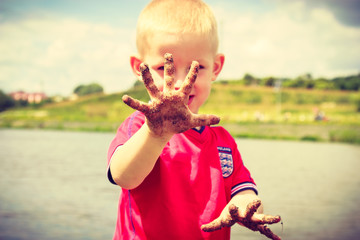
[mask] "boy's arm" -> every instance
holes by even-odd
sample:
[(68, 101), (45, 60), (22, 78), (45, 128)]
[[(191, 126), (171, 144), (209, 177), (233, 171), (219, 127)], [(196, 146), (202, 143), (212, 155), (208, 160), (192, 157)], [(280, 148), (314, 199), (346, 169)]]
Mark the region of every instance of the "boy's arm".
[(154, 166), (162, 150), (171, 137), (170, 135), (168, 136), (159, 137), (153, 134), (145, 123), (125, 144), (117, 148), (111, 158), (110, 167), (111, 176), (116, 184), (125, 189), (132, 189), (138, 186), (150, 172)]
[(174, 134), (183, 132), (191, 128), (208, 125), (216, 124), (221, 120), (217, 117), (212, 115), (201, 115), (193, 114), (189, 109), (187, 104), (192, 87), (196, 79), (198, 71), (198, 63), (194, 61), (187, 76), (179, 90), (175, 90), (174, 83), (174, 74), (175, 70), (172, 55), (170, 54), (165, 54), (164, 73), (164, 78), (165, 82), (163, 91), (159, 91), (154, 82), (150, 73), (148, 66), (144, 64), (140, 65), (142, 79), (151, 99), (150, 103), (141, 102), (128, 96), (123, 96), (123, 101), (131, 107), (144, 113), (146, 119), (145, 123), (124, 145), (120, 146), (111, 158), (110, 169), (113, 179), (118, 185), (126, 189), (131, 189), (137, 187), (151, 171), (166, 144)]
[(206, 232), (210, 232), (218, 230), (224, 227), (230, 227), (234, 224), (237, 223), (250, 229), (250, 230), (257, 231), (272, 239), (280, 239), (280, 237), (273, 233), (265, 224), (270, 224), (277, 223), (281, 221), (281, 217), (268, 215), (263, 214), (263, 207), (260, 200), (253, 190), (245, 190), (235, 195), (226, 206), (218, 218), (209, 223), (202, 226), (202, 230)]

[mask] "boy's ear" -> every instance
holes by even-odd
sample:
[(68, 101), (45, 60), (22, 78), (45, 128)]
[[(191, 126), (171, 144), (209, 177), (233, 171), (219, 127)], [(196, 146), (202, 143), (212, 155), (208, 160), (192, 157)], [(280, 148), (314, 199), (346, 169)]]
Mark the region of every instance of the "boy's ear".
[(215, 81), (218, 76), (220, 73), (222, 69), (224, 64), (225, 58), (224, 54), (220, 53), (216, 55), (215, 58), (213, 70), (213, 74), (212, 81)]
[(137, 79), (141, 81), (142, 80), (141, 75), (140, 68), (139, 70), (140, 65), (142, 62), (140, 58), (137, 56), (134, 55), (130, 56), (130, 62), (131, 68), (133, 72), (137, 78)]

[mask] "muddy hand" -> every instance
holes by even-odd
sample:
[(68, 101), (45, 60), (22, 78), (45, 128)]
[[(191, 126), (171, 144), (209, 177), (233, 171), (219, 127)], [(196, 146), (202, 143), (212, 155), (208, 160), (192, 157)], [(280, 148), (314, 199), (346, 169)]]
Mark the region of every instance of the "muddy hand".
[(262, 234), (271, 239), (280, 240), (281, 238), (272, 232), (265, 224), (271, 224), (280, 222), (281, 218), (280, 216), (273, 216), (255, 213), (261, 204), (261, 200), (256, 200), (251, 203), (249, 203), (246, 209), (245, 214), (241, 215), (238, 208), (234, 205), (229, 206), (228, 212), (225, 216), (221, 216), (208, 224), (202, 226), (202, 230), (206, 232), (210, 232), (218, 230), (224, 227), (230, 227), (236, 222), (254, 231), (258, 231)]
[(151, 103), (145, 103), (126, 95), (123, 96), (123, 100), (127, 105), (136, 110), (143, 112), (146, 117), (146, 122), (152, 132), (159, 136), (162, 136), (166, 134), (173, 134), (182, 132), (195, 127), (216, 124), (220, 121), (219, 117), (213, 115), (197, 114), (193, 114), (187, 106), (190, 94), (198, 73), (199, 64), (195, 61), (192, 62), (191, 67), (180, 89), (175, 89), (175, 84), (174, 80), (175, 70), (173, 59), (171, 54), (165, 54), (164, 69), (164, 90), (160, 91), (155, 84), (147, 65), (143, 63), (140, 66), (141, 75), (145, 86), (151, 99)]

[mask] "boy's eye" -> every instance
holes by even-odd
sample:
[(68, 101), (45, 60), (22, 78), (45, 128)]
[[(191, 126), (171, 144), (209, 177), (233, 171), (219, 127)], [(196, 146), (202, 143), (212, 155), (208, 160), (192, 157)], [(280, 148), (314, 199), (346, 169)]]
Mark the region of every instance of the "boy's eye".
[(162, 71), (164, 70), (164, 66), (161, 66), (156, 69)]
[[(204, 69), (206, 68), (202, 65), (199, 65), (199, 70)], [(190, 66), (187, 70), (188, 73), (190, 69)]]

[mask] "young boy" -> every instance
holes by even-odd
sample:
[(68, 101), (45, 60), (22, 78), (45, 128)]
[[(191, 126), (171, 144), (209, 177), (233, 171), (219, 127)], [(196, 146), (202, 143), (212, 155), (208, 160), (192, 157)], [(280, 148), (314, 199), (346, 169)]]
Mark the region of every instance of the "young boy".
[(199, 109), (209, 96), (212, 82), (215, 81), (224, 64), (224, 55), (217, 53), (218, 40), (216, 23), (213, 15), (208, 6), (200, 0), (156, 0), (149, 3), (140, 15), (137, 28), (137, 43), (138, 55), (130, 57), (131, 68), (140, 81), (143, 81), (151, 98), (150, 103), (144, 103), (125, 95), (122, 100), (137, 111), (123, 122), (110, 146), (108, 154), (108, 177), (111, 182), (120, 186), (121, 190), (116, 228), (114, 239), (230, 239), (230, 226), (236, 222), (255, 231), (259, 231), (270, 238), (279, 239), (263, 224), (279, 222), (281, 218), (261, 214), (261, 203), (257, 195), (257, 188), (249, 172), (244, 165), (234, 140), (226, 130), (221, 127), (208, 127), (221, 121), (217, 116), (198, 114)]

